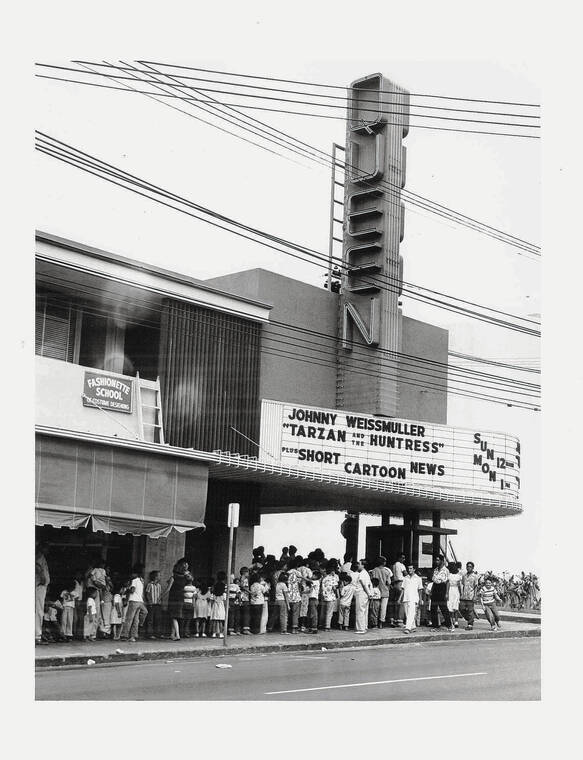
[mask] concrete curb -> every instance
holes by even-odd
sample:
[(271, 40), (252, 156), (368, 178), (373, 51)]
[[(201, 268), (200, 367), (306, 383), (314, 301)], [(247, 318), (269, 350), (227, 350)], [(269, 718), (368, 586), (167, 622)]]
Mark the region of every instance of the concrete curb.
[(112, 664), (170, 659), (175, 660), (197, 657), (220, 657), (244, 654), (262, 654), (279, 652), (322, 651), (324, 645), (326, 650), (367, 647), (398, 644), (425, 643), (441, 641), (477, 639), (541, 637), (541, 629), (524, 629), (520, 630), (493, 632), (491, 631), (404, 635), (379, 638), (366, 638), (341, 641), (328, 641), (324, 639), (302, 643), (249, 646), (239, 646), (235, 645), (225, 648), (222, 644), (214, 648), (183, 650), (171, 650), (142, 652), (138, 651), (100, 655), (74, 655), (37, 658), (35, 664), (36, 669), (60, 667), (87, 667), (87, 659), (91, 659), (97, 664)]

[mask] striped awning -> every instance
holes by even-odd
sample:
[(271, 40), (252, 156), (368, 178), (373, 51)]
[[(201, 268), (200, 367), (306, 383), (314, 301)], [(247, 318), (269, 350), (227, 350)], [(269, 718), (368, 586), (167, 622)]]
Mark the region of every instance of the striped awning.
[(172, 530), (183, 531), (204, 527), (208, 478), (208, 467), (203, 463), (176, 458), (141, 450), (63, 437), (36, 435), (36, 524), (70, 528), (89, 527), (99, 531), (155, 537), (167, 536)]

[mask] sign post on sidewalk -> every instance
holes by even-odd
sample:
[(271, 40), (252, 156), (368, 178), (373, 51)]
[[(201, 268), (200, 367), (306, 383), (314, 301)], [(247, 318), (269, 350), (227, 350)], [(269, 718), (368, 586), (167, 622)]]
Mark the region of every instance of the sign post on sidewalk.
[(227, 567), (226, 590), (225, 618), (224, 629), (224, 646), (227, 647), (227, 641), (229, 614), (229, 594), (232, 557), (234, 530), (238, 526), (239, 520), (239, 503), (230, 503), (228, 506), (228, 517), (229, 537), (228, 558)]

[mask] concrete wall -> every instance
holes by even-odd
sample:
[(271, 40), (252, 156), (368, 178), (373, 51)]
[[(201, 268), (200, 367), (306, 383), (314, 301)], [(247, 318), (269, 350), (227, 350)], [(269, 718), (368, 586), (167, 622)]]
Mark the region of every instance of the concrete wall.
[[(84, 407), (82, 397), (85, 371), (92, 369), (83, 366), (45, 357), (35, 356), (35, 375), (36, 387), (35, 396), (35, 424), (127, 439), (135, 439), (136, 435), (141, 434), (138, 424), (135, 379), (120, 375), (116, 375), (122, 379), (134, 382), (132, 409), (132, 414), (110, 411), (104, 412), (98, 408)], [(108, 376), (117, 374), (108, 372)]]
[(212, 279), (206, 282), (235, 294), (260, 300), (273, 306), (270, 315), (270, 324), (263, 326), (260, 398), (334, 408), (336, 397), (336, 343), (288, 328), (277, 326), (276, 322), (302, 327), (328, 335), (337, 336), (337, 322), (338, 296), (325, 289), (306, 284), (262, 269), (255, 269)]
[(408, 317), (403, 317), (401, 355), (398, 366), (398, 370), (400, 379), (398, 417), (443, 424), (447, 424), (447, 371), (445, 367), (429, 363), (420, 362), (416, 357), (448, 365), (448, 331)]
[[(325, 290), (261, 269), (254, 269), (213, 279), (210, 283), (236, 294), (261, 300), (273, 305), (270, 319), (272, 323), (263, 327), (260, 397), (281, 401), (336, 408), (336, 363), (334, 342), (275, 325), (277, 321), (331, 335), (338, 333), (338, 296)], [(447, 373), (443, 367), (423, 363), (414, 358), (402, 357), (398, 364), (399, 382), (398, 416), (428, 422), (447, 423)], [(403, 317), (401, 328), (401, 353), (444, 364), (448, 363), (448, 331), (408, 317)], [(290, 354), (289, 358), (271, 356), (274, 350)], [(291, 356), (304, 357), (309, 361), (299, 361)], [(308, 342), (321, 343), (319, 348)]]

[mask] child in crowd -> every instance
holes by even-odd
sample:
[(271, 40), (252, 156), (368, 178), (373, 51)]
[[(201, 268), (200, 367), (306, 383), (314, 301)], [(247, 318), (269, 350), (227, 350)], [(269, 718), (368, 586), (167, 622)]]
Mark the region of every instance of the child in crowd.
[(146, 619), (146, 632), (149, 639), (155, 639), (161, 637), (162, 627), (162, 608), (161, 599), (162, 597), (161, 574), (159, 570), (152, 570), (149, 574), (149, 581), (145, 590), (145, 600), (148, 611), (148, 615)]
[(217, 637), (224, 638), (224, 630), (226, 594), (226, 589), (225, 584), (221, 581), (217, 581), (213, 587), (211, 599), (212, 602), (210, 618), (211, 623), (211, 634), (213, 638)]
[(244, 566), (240, 568), (240, 575), (239, 582), (241, 603), (240, 607), (242, 635), (250, 635), (250, 593), (249, 572), (249, 568)]
[(230, 582), (228, 592), (229, 601), (228, 630), (228, 635), (240, 635), (240, 614), (241, 592), (239, 584), (235, 578), (234, 574), (231, 574)]
[(194, 619), (194, 610), (195, 600), (198, 590), (193, 581), (189, 581), (184, 587), (183, 592), (183, 637), (188, 639), (191, 635), (191, 626)]
[(340, 575), (340, 589), (339, 612), (338, 622), (339, 626), (342, 630), (348, 630), (349, 626), (349, 621), (351, 606), (354, 595), (354, 586), (352, 582), (352, 578), (347, 572), (342, 572)]
[(266, 633), (269, 614), (269, 602), (271, 591), (271, 585), (269, 581), (268, 576), (265, 572), (260, 572), (260, 581), (263, 587), (264, 600), (260, 623), (260, 634)]
[(282, 548), (282, 553), (279, 562), (287, 564), (289, 560), (289, 550), (287, 546)]
[(96, 640), (97, 625), (97, 608), (96, 604), (97, 590), (92, 587), (88, 587), (86, 591), (85, 611), (84, 620), (84, 628), (83, 633), (84, 639), (94, 641)]
[[(301, 594), (299, 612), (300, 632), (307, 632), (309, 599), (309, 592), (310, 590), (307, 581), (311, 580), (312, 576), (312, 572), (303, 558), (300, 555), (295, 561), (300, 578), (300, 590)], [(292, 611), (292, 619), (293, 617), (293, 609)]]
[(499, 614), (497, 609), (496, 602), (501, 604), (502, 601), (497, 593), (491, 578), (487, 577), (485, 580), (484, 585), (479, 592), (480, 600), (487, 618), (491, 626), (491, 630), (501, 630)]
[(251, 632), (255, 634), (260, 634), (261, 630), (261, 621), (265, 599), (265, 587), (259, 574), (255, 573), (249, 578), (250, 586), (250, 612)]
[(62, 605), (61, 628), (61, 635), (65, 640), (70, 641), (73, 639), (75, 608), (75, 590), (76, 586), (75, 581), (71, 581), (61, 593), (60, 597)]
[(275, 605), (279, 614), (280, 632), (283, 634), (288, 634), (287, 625), (288, 627), (288, 615), (290, 608), (288, 589), (288, 576), (286, 572), (281, 572), (278, 577), (275, 587)]
[(112, 634), (112, 637), (115, 641), (120, 639), (121, 628), (124, 618), (124, 610), (122, 598), (122, 594), (123, 586), (118, 583), (114, 588), (110, 618), (110, 622)]
[(312, 573), (312, 580), (306, 581), (309, 585), (308, 612), (308, 632), (315, 635), (318, 631), (318, 601), (320, 593), (321, 578), (321, 574), (319, 570), (314, 570)]
[(105, 586), (100, 595), (101, 613), (99, 627), (99, 632), (102, 638), (109, 638), (111, 635), (111, 612), (113, 603), (112, 582), (107, 574)]
[(194, 637), (206, 637), (205, 629), (207, 618), (209, 614), (209, 603), (211, 595), (207, 584), (202, 581), (195, 582), (198, 590), (194, 604)]
[(378, 578), (374, 577), (371, 580), (373, 588), (370, 598), (369, 605), (369, 628), (379, 628), (379, 617), (381, 601), (381, 598), (379, 586), (380, 582)]
[(60, 602), (45, 601), (43, 620), (43, 640), (48, 641), (57, 642), (63, 640), (60, 627), (58, 621), (58, 609), (62, 606)]
[(75, 607), (73, 629), (73, 635), (77, 638), (83, 638), (84, 601), (83, 600), (85, 591), (84, 574), (83, 570), (78, 569), (75, 574), (73, 594), (75, 601)]

